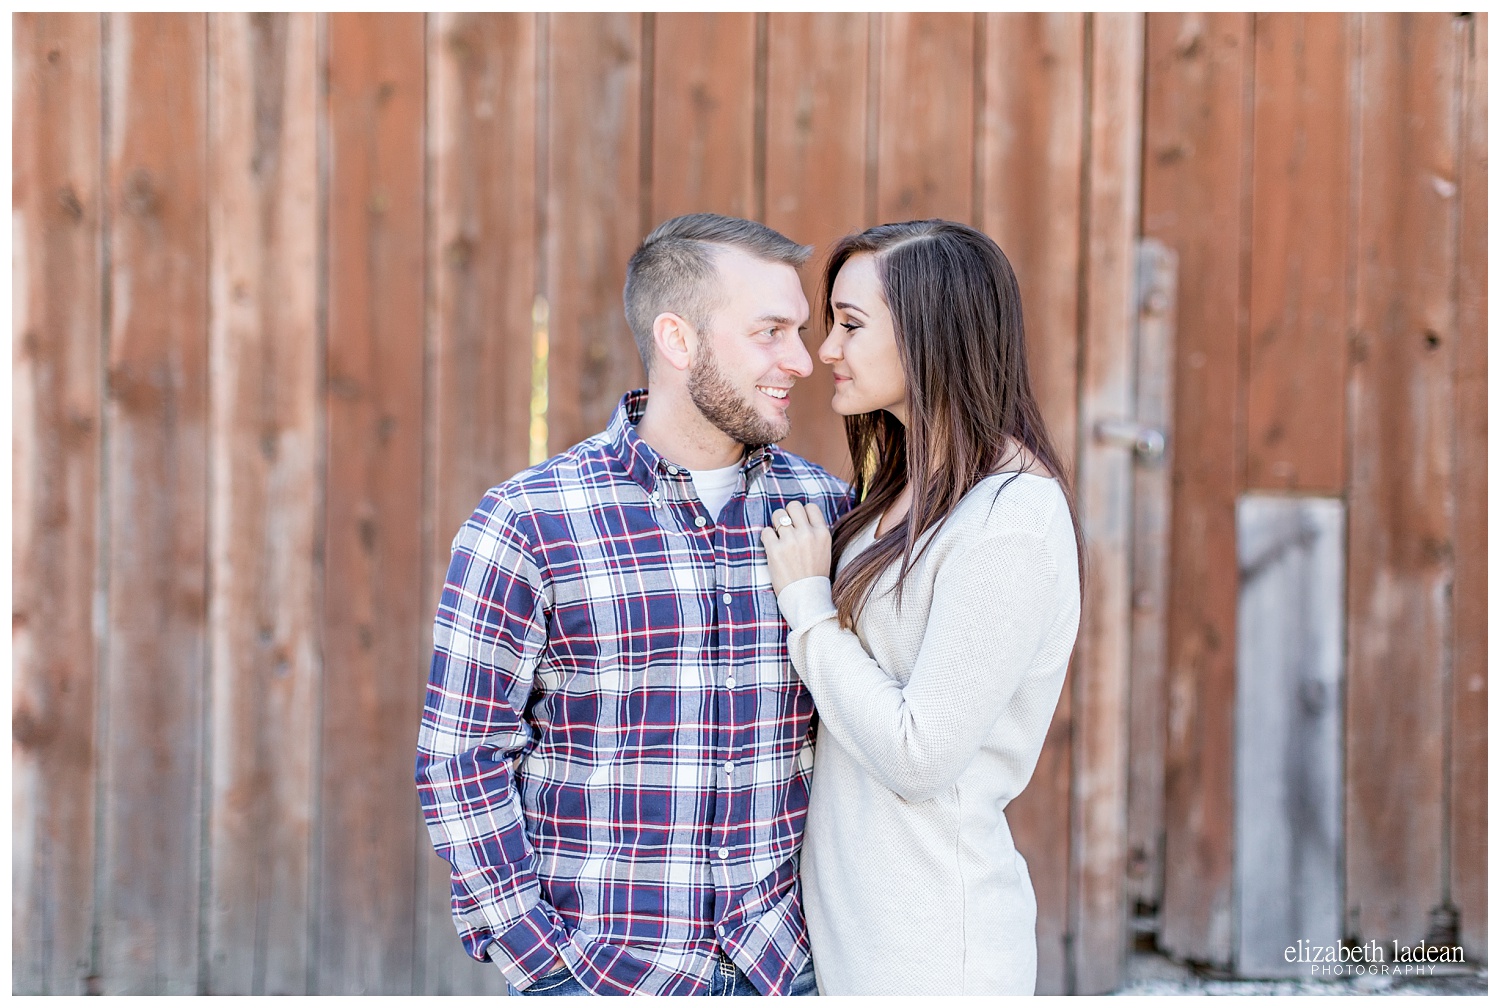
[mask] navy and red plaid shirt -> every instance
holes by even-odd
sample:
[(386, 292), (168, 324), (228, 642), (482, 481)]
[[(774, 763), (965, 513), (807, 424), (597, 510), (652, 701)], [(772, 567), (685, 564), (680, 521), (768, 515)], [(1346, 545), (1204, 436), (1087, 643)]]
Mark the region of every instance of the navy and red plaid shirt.
[(434, 847), (451, 864), (454, 920), (471, 956), (495, 960), (511, 984), (525, 988), (561, 956), (579, 982), (595, 993), (697, 994), (705, 991), (720, 949), (766, 994), (784, 993), (809, 956), (797, 871), (812, 762), (811, 697), (792, 670), (759, 535), (773, 510), (795, 500), (818, 505), (832, 523), (852, 504), (847, 486), (812, 464), (772, 446), (747, 451), (742, 483), (715, 520), (696, 497), (689, 472), (667, 462), (634, 432), (647, 396), (639, 389), (624, 396), (606, 431), (490, 490), (456, 537), (435, 624), (435, 651), (418, 745), (417, 784)]

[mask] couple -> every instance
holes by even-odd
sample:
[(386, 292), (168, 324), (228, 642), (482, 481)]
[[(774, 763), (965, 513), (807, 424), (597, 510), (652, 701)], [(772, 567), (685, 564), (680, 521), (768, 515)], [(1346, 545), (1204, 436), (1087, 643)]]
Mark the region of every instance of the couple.
[(469, 954), (498, 965), (514, 994), (693, 994), (1032, 993), (1035, 979), (1035, 896), (1002, 810), (1029, 781), (1061, 689), (1079, 618), (1080, 573), (1072, 505), (1028, 382), (1019, 291), (1007, 260), (991, 239), (960, 223), (925, 221), (880, 226), (838, 242), (823, 273), (828, 336), (817, 353), (836, 378), (832, 409), (846, 418), (854, 487), (774, 445), (788, 433), (787, 397), (814, 366), (799, 334), (810, 313), (796, 272), (812, 251), (757, 222), (696, 213), (659, 225), (629, 260), (624, 311), (646, 367), (648, 388), (627, 393), (604, 432), (490, 490), (458, 534), (436, 618), (435, 650), (418, 748), (417, 784), (434, 847), (452, 866), (453, 917)]

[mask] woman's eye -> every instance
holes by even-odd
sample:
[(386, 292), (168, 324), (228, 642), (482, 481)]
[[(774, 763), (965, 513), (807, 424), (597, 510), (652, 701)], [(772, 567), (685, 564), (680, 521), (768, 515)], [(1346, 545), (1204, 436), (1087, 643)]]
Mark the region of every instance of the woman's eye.
[(860, 328), (862, 328), (862, 326), (856, 323), (849, 322), (841, 323), (842, 327), (851, 332)]

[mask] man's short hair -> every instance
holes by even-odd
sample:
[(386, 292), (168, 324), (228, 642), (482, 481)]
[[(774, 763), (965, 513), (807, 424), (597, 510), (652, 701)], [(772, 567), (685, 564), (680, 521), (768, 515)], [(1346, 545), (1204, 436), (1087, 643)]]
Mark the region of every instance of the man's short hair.
[(736, 247), (764, 261), (800, 268), (811, 255), (812, 246), (801, 245), (759, 222), (711, 213), (696, 213), (675, 217), (657, 226), (644, 240), (628, 262), (624, 292), (625, 314), (646, 370), (650, 370), (653, 353), (653, 328), (655, 319), (663, 312), (675, 312), (699, 330), (707, 331), (723, 298), (716, 282), (715, 246)]

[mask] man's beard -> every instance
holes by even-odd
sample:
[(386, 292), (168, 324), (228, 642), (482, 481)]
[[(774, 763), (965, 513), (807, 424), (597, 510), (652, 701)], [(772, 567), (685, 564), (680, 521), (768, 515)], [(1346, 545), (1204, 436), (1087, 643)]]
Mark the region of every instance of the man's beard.
[(768, 420), (757, 411), (753, 404), (740, 395), (718, 367), (709, 340), (705, 339), (701, 344), (703, 351), (689, 370), (687, 387), (691, 400), (705, 418), (738, 443), (757, 446), (773, 443), (785, 437), (790, 429), (790, 420), (782, 419), (779, 423)]

